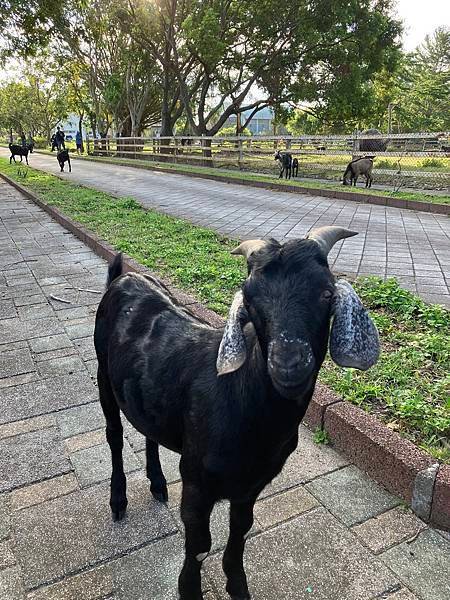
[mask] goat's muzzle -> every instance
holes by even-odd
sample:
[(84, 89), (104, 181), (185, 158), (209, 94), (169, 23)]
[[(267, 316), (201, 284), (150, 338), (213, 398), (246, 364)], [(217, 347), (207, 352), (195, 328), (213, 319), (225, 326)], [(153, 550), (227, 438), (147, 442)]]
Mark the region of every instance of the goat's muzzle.
[(268, 348), (268, 371), (274, 385), (283, 396), (291, 397), (296, 395), (303, 385), (307, 383), (314, 371), (316, 363), (312, 349), (308, 342), (296, 337), (291, 337), (286, 333), (281, 333), (277, 338), (271, 341)]

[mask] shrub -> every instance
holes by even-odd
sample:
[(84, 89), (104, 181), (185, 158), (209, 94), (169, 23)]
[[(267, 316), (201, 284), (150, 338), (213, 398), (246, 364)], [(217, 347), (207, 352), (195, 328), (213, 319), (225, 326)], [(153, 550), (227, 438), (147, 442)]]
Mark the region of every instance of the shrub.
[(421, 167), (432, 168), (439, 168), (444, 166), (444, 162), (441, 160), (434, 158), (428, 158), (423, 160), (421, 164), (423, 166)]

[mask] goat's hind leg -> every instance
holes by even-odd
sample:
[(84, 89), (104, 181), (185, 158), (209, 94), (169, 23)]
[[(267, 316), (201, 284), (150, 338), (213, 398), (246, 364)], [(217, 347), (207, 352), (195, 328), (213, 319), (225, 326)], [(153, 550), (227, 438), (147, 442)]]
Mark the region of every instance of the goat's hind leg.
[(168, 502), (168, 496), (167, 483), (161, 467), (159, 455), (159, 447), (157, 443), (146, 437), (146, 468), (147, 478), (151, 481), (150, 490), (155, 499), (161, 502)]
[(243, 561), (243, 556), (246, 538), (253, 524), (253, 512), (255, 500), (242, 503), (236, 503), (232, 502), (230, 506), (230, 534), (223, 558), (223, 567), (227, 580), (226, 590), (233, 600), (246, 600), (250, 599), (246, 575), (244, 570)]
[(123, 458), (122, 454), (123, 446), (123, 428), (120, 416), (120, 411), (115, 398), (108, 378), (99, 367), (97, 376), (101, 406), (106, 420), (106, 437), (111, 451), (112, 465), (110, 504), (113, 521), (120, 521), (125, 515), (127, 505), (126, 486), (126, 479), (123, 467)]

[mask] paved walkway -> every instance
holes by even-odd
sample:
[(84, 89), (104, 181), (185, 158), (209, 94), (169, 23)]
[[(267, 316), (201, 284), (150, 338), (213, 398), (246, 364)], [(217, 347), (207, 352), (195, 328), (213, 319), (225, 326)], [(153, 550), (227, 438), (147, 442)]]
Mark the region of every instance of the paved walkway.
[[(338, 244), (330, 256), (331, 264), (336, 271), (348, 274), (372, 274), (397, 277), (403, 286), (421, 295), (425, 300), (450, 306), (450, 219), (445, 216), (296, 194), (278, 192), (132, 168), (74, 160), (72, 174), (66, 173), (61, 177), (121, 196), (131, 195), (144, 205), (216, 230), (223, 234), (241, 238), (264, 237), (270, 236), (280, 240), (292, 237), (303, 237), (312, 227), (335, 224), (352, 228), (360, 232), (359, 236), (344, 245)], [(58, 175), (59, 168), (55, 157), (42, 154), (32, 154), (30, 165)], [(8, 155), (7, 149), (0, 149), (0, 155)]]
[[(176, 600), (176, 581), (184, 552), (179, 513), (180, 486), (177, 456), (165, 450), (162, 465), (170, 483), (168, 507), (152, 500), (144, 471), (144, 439), (127, 426), (124, 453), (129, 485), (129, 512), (123, 523), (112, 523), (108, 504), (110, 460), (95, 383), (95, 363), (92, 337), (95, 309), (101, 295), (88, 290), (103, 290), (106, 264), (46, 214), (0, 180), (0, 599), (6, 600)], [(301, 426), (299, 446), (280, 475), (264, 492), (256, 507), (256, 520), (245, 558), (254, 600), (364, 600), (386, 598), (393, 600), (447, 600), (450, 596), (450, 536), (429, 528), (403, 507), (398, 499), (387, 493), (331, 448), (314, 444), (310, 432)], [(220, 551), (226, 540), (227, 505), (217, 505), (212, 518), (213, 552), (205, 565), (205, 600), (225, 600)]]

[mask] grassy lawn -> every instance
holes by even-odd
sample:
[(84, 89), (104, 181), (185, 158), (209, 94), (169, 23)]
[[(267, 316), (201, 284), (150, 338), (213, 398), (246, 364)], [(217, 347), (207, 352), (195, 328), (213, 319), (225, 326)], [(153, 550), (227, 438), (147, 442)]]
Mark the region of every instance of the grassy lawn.
[[(377, 278), (362, 278), (355, 283), (365, 304), (370, 310), (380, 330), (383, 352), (378, 365), (365, 373), (341, 369), (327, 361), (321, 373), (321, 380), (347, 399), (381, 418), (390, 427), (416, 443), (437, 458), (450, 463), (450, 342), (450, 312), (441, 307), (428, 305), (412, 294), (400, 288), (395, 280), (384, 282)], [(56, 206), (66, 214), (154, 271), (170, 278), (177, 286), (190, 292), (208, 306), (222, 315), (226, 315), (232, 296), (246, 276), (244, 261), (228, 254), (236, 242), (182, 220), (145, 210), (132, 198), (116, 199), (104, 193), (63, 181), (51, 175), (30, 168), (25, 179), (17, 175), (17, 167), (10, 167), (7, 160), (0, 158), (0, 170), (37, 193), (44, 202)]]

